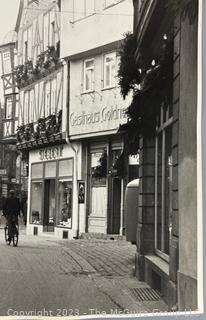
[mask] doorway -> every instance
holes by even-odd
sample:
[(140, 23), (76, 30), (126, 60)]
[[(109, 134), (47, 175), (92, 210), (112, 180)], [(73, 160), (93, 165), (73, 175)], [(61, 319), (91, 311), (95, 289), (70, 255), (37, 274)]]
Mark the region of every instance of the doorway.
[(55, 214), (55, 186), (56, 180), (54, 179), (47, 179), (49, 180), (45, 180), (44, 191), (44, 210), (43, 227), (43, 231), (46, 232), (54, 232)]

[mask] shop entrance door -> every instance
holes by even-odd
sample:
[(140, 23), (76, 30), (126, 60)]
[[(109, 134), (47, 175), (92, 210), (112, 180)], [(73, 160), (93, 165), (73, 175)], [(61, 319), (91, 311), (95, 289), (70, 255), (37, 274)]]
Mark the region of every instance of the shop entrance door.
[(55, 179), (47, 179), (49, 180), (45, 180), (44, 199), (44, 208), (43, 227), (43, 231), (46, 232), (52, 232), (54, 231), (55, 213)]
[(119, 234), (120, 230), (120, 226), (121, 208), (121, 179), (115, 177), (113, 178), (112, 179), (112, 197), (111, 202), (112, 206), (111, 219), (110, 233), (113, 234)]

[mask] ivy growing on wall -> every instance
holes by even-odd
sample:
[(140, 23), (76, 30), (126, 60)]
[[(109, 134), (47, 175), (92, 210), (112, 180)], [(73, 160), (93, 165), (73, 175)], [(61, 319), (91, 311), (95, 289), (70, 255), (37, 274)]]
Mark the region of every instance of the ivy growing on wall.
[[(122, 96), (125, 98), (128, 93), (133, 89), (133, 98), (131, 103), (127, 110), (127, 114), (128, 120), (126, 124), (121, 125), (119, 130), (124, 133), (125, 141), (125, 152), (128, 154), (137, 154), (139, 147), (139, 136), (147, 137), (151, 137), (155, 134), (156, 118), (159, 112), (161, 106), (166, 106), (171, 103), (172, 91), (173, 52), (172, 42), (165, 34), (162, 41), (161, 51), (159, 56), (152, 60), (150, 64), (142, 66), (138, 66), (135, 60), (129, 62), (129, 68), (136, 70), (136, 76), (131, 74), (131, 78), (125, 77), (126, 81), (122, 81), (123, 75), (123, 70), (127, 71), (126, 64), (128, 59), (120, 59), (120, 64), (125, 66), (120, 66), (119, 80)], [(132, 35), (127, 35), (123, 44), (127, 47), (127, 41), (135, 41)]]
[[(120, 52), (120, 65), (118, 73), (119, 85), (123, 99), (132, 91), (133, 97), (131, 104), (127, 109), (127, 114), (128, 120), (126, 124), (121, 125), (119, 131), (124, 133), (125, 142), (124, 151), (125, 154), (136, 154), (139, 149), (139, 140), (140, 136), (149, 138), (155, 135), (156, 121), (161, 106), (165, 107), (172, 103), (173, 68), (173, 40), (171, 35), (165, 35), (162, 39), (162, 45), (159, 52), (159, 56), (152, 57), (149, 63), (144, 61), (143, 48), (139, 48), (134, 35), (130, 33), (126, 33), (124, 38)], [(165, 0), (165, 8), (175, 16), (180, 15), (181, 19), (189, 18), (190, 23), (194, 22), (197, 16), (198, 0)], [(147, 47), (147, 51), (151, 49)]]

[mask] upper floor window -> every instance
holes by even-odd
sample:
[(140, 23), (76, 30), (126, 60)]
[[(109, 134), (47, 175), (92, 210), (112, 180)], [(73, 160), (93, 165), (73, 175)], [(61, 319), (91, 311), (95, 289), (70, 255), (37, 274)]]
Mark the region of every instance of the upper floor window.
[(24, 31), (23, 34), (23, 60), (24, 62), (31, 59), (32, 57), (32, 27), (30, 27)]
[(122, 2), (122, 0), (104, 0), (104, 6), (105, 8), (116, 4), (120, 2)]
[(57, 79), (55, 78), (51, 80), (47, 82), (46, 81), (45, 88), (45, 117), (47, 117), (52, 114), (56, 112), (56, 103), (57, 93), (56, 95), (57, 89)]
[(44, 32), (43, 36), (44, 40), (44, 50), (46, 50), (49, 44), (49, 14), (47, 14), (49, 13), (45, 14), (43, 20), (44, 28)]
[(3, 54), (3, 73), (6, 74), (11, 73), (11, 56), (9, 51), (5, 52)]
[(35, 116), (34, 107), (35, 103), (34, 99), (35, 99), (34, 93), (34, 89), (30, 89), (32, 90), (25, 91), (24, 94), (24, 124), (31, 123), (37, 120)]
[(47, 50), (48, 46), (56, 46), (56, 45), (59, 40), (59, 32), (58, 25), (57, 16), (54, 10), (51, 10), (51, 11), (45, 14), (43, 20), (43, 35), (44, 51)]
[(116, 53), (114, 52), (109, 54), (108, 54), (104, 56), (104, 79), (103, 84), (104, 82), (104, 88), (113, 87), (115, 86), (116, 67)]
[(51, 83), (49, 80), (45, 85), (45, 116), (47, 117), (50, 113), (51, 111), (50, 110), (51, 94)]
[(84, 92), (93, 91), (94, 89), (94, 59), (89, 59), (91, 60), (85, 60), (84, 63)]
[(94, 14), (95, 10), (95, 0), (77, 0), (73, 1), (73, 9), (72, 7), (73, 15), (73, 21), (75, 21), (83, 18), (92, 14)]
[(5, 111), (5, 119), (12, 119), (12, 98), (8, 97), (6, 100)]

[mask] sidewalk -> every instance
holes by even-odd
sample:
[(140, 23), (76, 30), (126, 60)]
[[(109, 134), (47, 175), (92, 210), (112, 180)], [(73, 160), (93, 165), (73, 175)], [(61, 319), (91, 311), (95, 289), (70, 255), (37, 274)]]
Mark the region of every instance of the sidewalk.
[(122, 310), (126, 313), (139, 313), (163, 311), (167, 311), (167, 306), (158, 293), (150, 288), (145, 282), (139, 282), (134, 276), (134, 261), (136, 246), (132, 245), (124, 240), (105, 240), (92, 238), (91, 240), (84, 239), (65, 241), (62, 242), (66, 253), (70, 256), (70, 258), (78, 262), (80, 269), (76, 274), (77, 277), (86, 275), (92, 278), (98, 288), (120, 307), (116, 309)]

